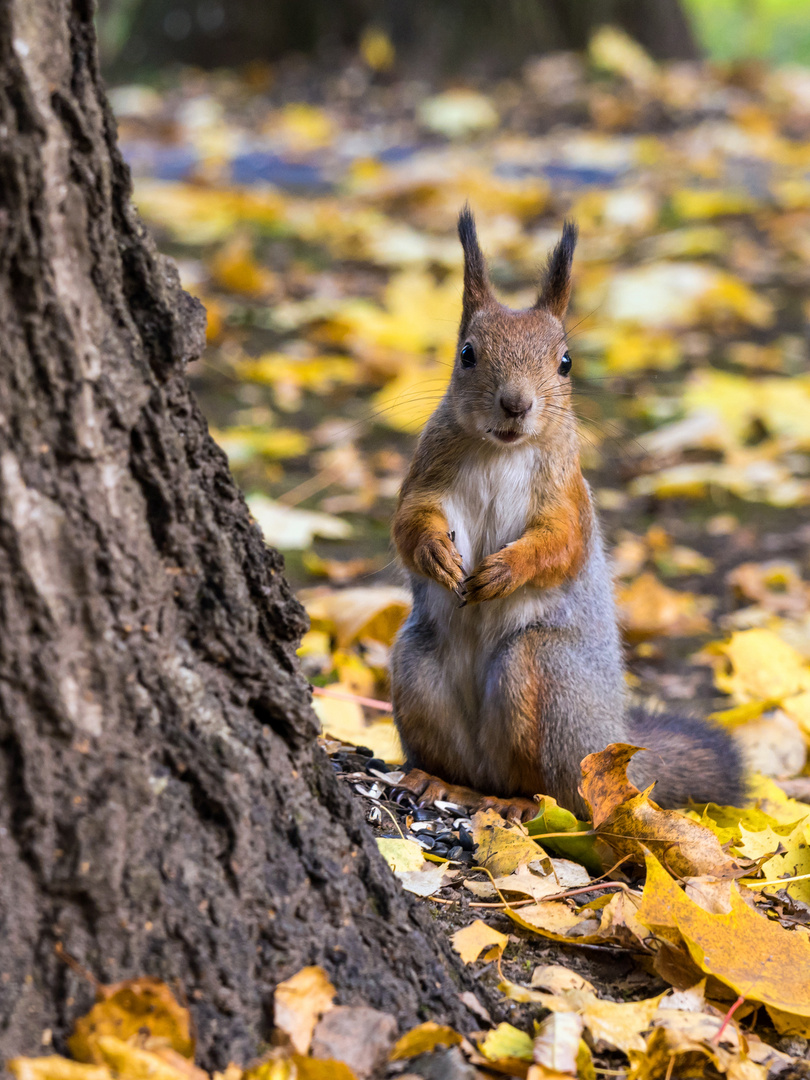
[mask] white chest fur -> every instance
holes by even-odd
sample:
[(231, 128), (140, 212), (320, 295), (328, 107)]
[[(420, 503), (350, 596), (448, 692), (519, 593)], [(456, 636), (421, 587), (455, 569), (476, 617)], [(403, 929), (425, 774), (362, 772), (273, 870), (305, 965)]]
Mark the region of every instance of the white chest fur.
[(482, 452), (461, 467), (451, 490), (443, 499), (443, 509), (466, 571), (470, 574), (483, 558), (517, 539), (524, 533), (527, 522), (533, 484), (537, 482), (539, 467), (536, 448), (529, 446), (501, 450), (482, 447)]

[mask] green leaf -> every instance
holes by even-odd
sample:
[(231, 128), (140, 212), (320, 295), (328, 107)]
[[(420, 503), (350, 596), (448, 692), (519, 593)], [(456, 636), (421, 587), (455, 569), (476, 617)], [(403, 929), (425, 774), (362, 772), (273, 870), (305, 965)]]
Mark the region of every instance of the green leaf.
[(556, 801), (549, 796), (543, 796), (540, 801), (540, 810), (537, 816), (525, 824), (529, 834), (551, 852), (571, 859), (586, 867), (591, 874), (600, 875), (604, 868), (596, 846), (596, 835), (545, 838), (546, 834), (566, 832), (577, 833), (591, 831), (591, 824), (578, 819), (569, 811), (557, 805)]

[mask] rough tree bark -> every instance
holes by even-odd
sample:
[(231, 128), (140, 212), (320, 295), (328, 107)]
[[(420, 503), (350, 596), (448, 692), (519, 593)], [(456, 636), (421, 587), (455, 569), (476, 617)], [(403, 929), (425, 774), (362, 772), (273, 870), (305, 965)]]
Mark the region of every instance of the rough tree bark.
[(325, 966), (345, 1003), (364, 1002), (396, 1014), (404, 1025), (432, 1016), (468, 1028), (473, 1021), (457, 997), (469, 985), (425, 915), (409, 903), (383, 864), (355, 806), (314, 743), (317, 725), (293, 654), (306, 618), (287, 586), (278, 554), (266, 549), (188, 388), (184, 368), (204, 347), (204, 312), (180, 289), (174, 266), (157, 255), (130, 203), (130, 185), (98, 74), (90, 0), (0, 0), (0, 599), (0, 1056), (38, 1051), (43, 1030), (51, 1029), (57, 1049), (93, 991), (54, 955), (56, 942), (104, 982), (148, 972), (185, 988), (197, 1023), (201, 1062), (209, 1067), (250, 1058), (271, 1024), (269, 1005), (274, 984), (310, 962)]

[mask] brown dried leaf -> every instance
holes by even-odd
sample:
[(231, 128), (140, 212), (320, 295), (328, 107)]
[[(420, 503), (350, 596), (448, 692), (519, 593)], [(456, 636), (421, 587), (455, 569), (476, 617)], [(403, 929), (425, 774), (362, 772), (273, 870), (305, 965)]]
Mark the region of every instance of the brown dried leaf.
[(644, 865), (645, 849), (651, 850), (674, 875), (682, 877), (710, 874), (716, 877), (731, 877), (741, 874), (740, 866), (724, 852), (716, 835), (708, 828), (676, 811), (661, 809), (649, 796), (649, 791), (642, 793), (627, 779), (627, 764), (638, 749), (624, 744), (611, 744), (605, 750), (588, 756), (582, 762), (583, 779), (581, 789), (583, 796), (590, 805), (598, 835), (620, 856), (630, 856), (638, 865)]

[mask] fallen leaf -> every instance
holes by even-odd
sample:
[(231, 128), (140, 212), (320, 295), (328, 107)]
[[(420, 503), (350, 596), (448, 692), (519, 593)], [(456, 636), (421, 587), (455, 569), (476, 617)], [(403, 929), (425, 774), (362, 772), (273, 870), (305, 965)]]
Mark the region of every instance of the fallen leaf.
[(393, 1016), (366, 1006), (336, 1006), (326, 1013), (317, 1024), (312, 1040), (311, 1056), (318, 1059), (339, 1061), (349, 1066), (359, 1080), (367, 1080), (383, 1068), (397, 1035), (397, 1022)]
[(303, 562), (306, 571), (314, 576), (325, 577), (331, 582), (337, 584), (344, 584), (369, 575), (381, 569), (382, 560), (376, 557), (362, 557), (347, 560), (323, 558), (314, 551), (304, 553)]
[(277, 985), (274, 996), (274, 1025), (289, 1037), (294, 1050), (303, 1055), (308, 1052), (314, 1029), (320, 1017), (331, 1008), (336, 991), (322, 968), (316, 965), (304, 968), (293, 976)]
[(379, 849), (392, 871), (396, 872), (400, 871), (404, 872), (419, 871), (425, 861), (422, 847), (415, 841), (402, 839), (378, 837), (376, 842)]
[(274, 291), (276, 284), (276, 277), (269, 269), (259, 264), (253, 254), (251, 237), (246, 233), (236, 232), (224, 246), (218, 249), (211, 260), (210, 269), (214, 281), (228, 291), (260, 297), (266, 297)]
[(742, 751), (744, 761), (755, 761), (759, 772), (765, 776), (780, 777), (795, 776), (803, 771), (807, 758), (807, 744), (800, 726), (785, 710), (776, 709), (741, 726), (735, 732), (735, 738)]
[(709, 874), (720, 877), (739, 875), (740, 866), (723, 851), (713, 831), (677, 811), (661, 809), (649, 796), (654, 787), (642, 793), (628, 780), (627, 767), (638, 748), (622, 744), (611, 744), (605, 750), (588, 756), (582, 762), (582, 793), (591, 808), (595, 827), (599, 835), (620, 857), (629, 856), (641, 866), (645, 860), (645, 850), (649, 849), (675, 874), (682, 877)]
[(523, 927), (558, 941), (577, 942), (585, 944), (592, 944), (600, 941), (598, 916), (592, 910), (585, 908), (575, 911), (562, 901), (547, 901), (528, 905), (519, 909), (507, 909), (505, 913), (515, 922)]
[(182, 242), (204, 244), (231, 237), (247, 222), (264, 225), (274, 225), (283, 220), (286, 214), (284, 195), (268, 188), (260, 192), (231, 189), (218, 190), (191, 184), (138, 179), (134, 196), (134, 201), (144, 216)]
[(538, 900), (560, 893), (566, 887), (560, 885), (555, 876), (551, 874), (543, 875), (533, 874), (527, 866), (512, 874), (506, 875), (494, 879), (494, 887), (505, 893), (515, 893)]
[(454, 948), (465, 964), (470, 964), (476, 961), (481, 953), (486, 949), (496, 948), (500, 957), (508, 941), (508, 936), (499, 932), (478, 918), (472, 923), (453, 934), (450, 939)]
[(810, 944), (806, 935), (788, 930), (748, 906), (740, 895), (738, 886), (732, 882), (730, 895), (731, 909), (727, 914), (710, 913), (686, 896), (653, 855), (647, 857), (647, 878), (638, 915), (639, 920), (655, 933), (676, 931), (683, 939), (693, 960), (705, 974), (713, 976), (747, 999), (801, 1017), (810, 1017), (810, 985), (805, 975), (810, 968)]
[[(528, 834), (534, 838), (545, 848), (574, 860), (582, 865), (591, 873), (597, 876), (603, 872), (604, 865), (596, 847), (596, 838), (591, 828), (590, 823), (578, 820), (573, 813), (559, 806), (551, 796), (540, 796), (538, 814), (525, 825)], [(573, 835), (569, 838), (560, 836), (546, 837), (547, 832), (556, 834), (562, 832), (585, 833), (590, 835)]]
[(314, 627), (333, 633), (340, 648), (346, 648), (359, 639), (369, 638), (390, 646), (410, 609), (410, 595), (406, 589), (396, 586), (376, 586), (365, 588), (352, 588), (336, 591), (321, 587), (300, 591), (299, 597), (307, 610)]
[(432, 1051), (439, 1045), (450, 1047), (462, 1043), (463, 1037), (451, 1027), (429, 1021), (414, 1028), (400, 1037), (394, 1046), (389, 1056), (389, 1061), (398, 1061)]
[[(110, 1035), (99, 1035), (96, 1041), (96, 1050), (105, 1064), (118, 1076), (122, 1076), (137, 1080), (190, 1080), (189, 1063), (186, 1059), (180, 1056), (185, 1068), (181, 1068), (157, 1054)], [(195, 1080), (204, 1080), (207, 1075), (203, 1071), (192, 1066), (191, 1072)]]
[[(556, 880), (559, 890), (564, 891), (584, 887), (588, 885), (591, 879), (587, 869), (578, 863), (569, 859), (551, 858), (551, 873)], [(530, 869), (536, 869), (531, 864)]]
[(490, 1062), (503, 1062), (512, 1060), (529, 1062), (533, 1060), (533, 1042), (529, 1036), (512, 1025), (502, 1022), (478, 1043), (481, 1054)]
[(454, 871), (449, 870), (443, 865), (427, 865), (417, 870), (404, 871), (400, 870), (396, 871), (396, 876), (405, 890), (419, 896), (426, 897), (432, 895), (450, 882), (455, 875)]
[(297, 153), (320, 149), (330, 144), (335, 135), (334, 122), (325, 110), (304, 102), (292, 102), (283, 106), (272, 118), (272, 126), (275, 133)]
[(188, 1009), (180, 1005), (166, 984), (154, 978), (143, 977), (97, 988), (98, 1000), (89, 1013), (75, 1021), (73, 1033), (67, 1041), (69, 1051), (76, 1060), (100, 1064), (105, 1060), (98, 1050), (98, 1038), (109, 1035), (125, 1042), (147, 1030), (149, 1036), (189, 1059), (194, 1055), (194, 1039), (191, 1033), (191, 1021)]
[(727, 456), (728, 460), (721, 462), (695, 462), (661, 469), (650, 475), (640, 476), (630, 483), (629, 490), (632, 495), (654, 495), (659, 498), (678, 498), (703, 499), (715, 489), (729, 492), (742, 499), (777, 506), (796, 506), (810, 503), (810, 483), (796, 478), (784, 463), (766, 458), (762, 448), (742, 448)]
[(635, 640), (665, 635), (674, 636), (683, 636), (707, 633), (711, 627), (705, 612), (714, 602), (693, 594), (672, 589), (662, 583), (651, 573), (644, 573), (631, 584), (619, 588), (617, 596), (621, 623), (625, 634), (630, 640)]
[(757, 207), (756, 201), (744, 190), (725, 189), (683, 188), (675, 192), (672, 197), (672, 209), (682, 219), (707, 219), (723, 215), (753, 213)]
[(452, 139), (460, 139), (496, 126), (499, 119), (498, 114), (489, 98), (472, 90), (460, 89), (453, 89), (426, 99), (421, 102), (418, 111), (419, 121), (428, 129)]
[(648, 1030), (664, 995), (638, 1001), (620, 1002), (601, 1000), (586, 991), (568, 991), (565, 996), (566, 1001), (578, 1009), (595, 1047), (605, 1046), (615, 1048), (626, 1054), (633, 1049), (644, 1049), (643, 1033)]
[(619, 373), (650, 369), (670, 369), (678, 366), (682, 359), (681, 351), (675, 337), (667, 331), (650, 329), (619, 323), (609, 327), (606, 333), (605, 348), (605, 365), (608, 370)]
[(595, 1048), (610, 1047), (627, 1053), (632, 1049), (642, 1050), (645, 1044), (641, 1034), (649, 1029), (664, 995), (638, 1001), (616, 1002), (602, 1000), (590, 989), (565, 989), (553, 995), (518, 987), (510, 983), (502, 983), (499, 988), (513, 1000), (539, 1004), (555, 1013), (575, 1013), (588, 1030)]
[(228, 457), (231, 468), (247, 465), (257, 457), (265, 457), (271, 460), (281, 460), (300, 456), (307, 452), (309, 441), (302, 432), (287, 428), (276, 428), (266, 429), (259, 427), (235, 426), (221, 430), (210, 428), (210, 434)]
[(699, 1018), (700, 1027), (694, 1032), (694, 1018), (688, 1016), (689, 1026), (685, 1031), (671, 1026), (655, 1027), (643, 1048), (630, 1051), (631, 1068), (627, 1080), (662, 1080), (668, 1075), (683, 1080), (708, 1076), (711, 1066), (731, 1080), (766, 1080), (768, 1070), (737, 1053), (728, 1051), (725, 1047), (716, 1045), (713, 1040), (719, 1025), (717, 1021)]
[(718, 687), (741, 703), (753, 700), (765, 700), (780, 701), (810, 689), (810, 666), (798, 652), (770, 630), (756, 628), (732, 634), (727, 642), (714, 643), (705, 651), (724, 657), (728, 665), (727, 669), (718, 669), (714, 678)]
[(789, 440), (799, 446), (810, 444), (806, 420), (810, 402), (810, 378), (805, 376), (793, 379), (775, 378), (754, 379), (748, 376), (712, 369), (693, 373), (687, 383), (683, 398), (683, 407), (687, 414), (707, 413), (716, 417), (720, 423), (718, 433), (726, 446), (731, 444), (742, 446), (759, 424), (772, 434)]
[[(296, 1055), (292, 1054), (288, 1048), (275, 1048), (262, 1057), (259, 1061), (253, 1063), (245, 1070), (238, 1075), (227, 1076), (228, 1069), (223, 1080), (298, 1080), (297, 1071), (294, 1059)], [(217, 1080), (217, 1073), (213, 1079)]]
[[(741, 826), (740, 831), (741, 837), (734, 849), (751, 860), (759, 860), (770, 854), (760, 865), (760, 872), (765, 880), (774, 883), (774, 889), (784, 889), (791, 897), (810, 905), (810, 818), (799, 824), (787, 835), (781, 835), (769, 828), (759, 832), (750, 832)], [(783, 883), (781, 879), (799, 876), (805, 879), (793, 882), (789, 881)]]
[(8, 1060), (6, 1064), (9, 1071), (19, 1080), (113, 1080), (111, 1071), (105, 1065), (93, 1065), (76, 1062), (55, 1054), (35, 1058), (17, 1057)]
[(513, 873), (517, 869), (540, 857), (542, 853), (537, 844), (517, 828), (511, 828), (506, 825), (502, 816), (495, 811), (487, 810), (476, 813), (472, 819), (472, 835), (476, 846), (475, 853), (476, 865), (485, 868), (495, 877)]
[(584, 1028), (583, 1019), (576, 1013), (552, 1013), (539, 1025), (534, 1038), (534, 1063), (557, 1072), (574, 1076), (578, 1075), (578, 1065), (577, 1060), (582, 1032)]
[(248, 506), (253, 517), (261, 529), (266, 542), (283, 550), (303, 550), (309, 547), (316, 536), (332, 539), (345, 539), (352, 535), (352, 526), (347, 522), (332, 515), (287, 506), (258, 493), (253, 493), (247, 497)]
[(581, 990), (594, 991), (594, 986), (578, 973), (566, 967), (556, 964), (540, 965), (534, 969), (531, 980), (531, 988), (541, 987), (555, 994), (568, 990)]
[[(810, 804), (787, 796), (783, 790), (773, 779), (754, 773), (749, 781), (749, 797), (761, 811), (765, 813), (777, 825), (794, 825), (810, 816)], [(754, 820), (759, 820), (758, 814), (755, 813)]]
[(706, 263), (672, 262), (662, 261), (635, 268), (618, 270), (610, 280), (604, 302), (603, 316), (614, 321), (661, 329), (678, 329), (703, 322), (718, 323), (731, 319), (754, 326), (765, 327), (772, 323), (773, 307), (760, 293), (756, 293), (734, 275)]
[(399, 431), (418, 434), (435, 409), (444, 392), (448, 378), (447, 369), (431, 365), (408, 365), (374, 397), (375, 413), (381, 422)]
[[(362, 707), (358, 702), (329, 696), (315, 696), (313, 700), (313, 708), (321, 721), (324, 733), (351, 745), (367, 746), (376, 756), (390, 763), (399, 763), (404, 759), (396, 730), (391, 719), (366, 720)], [(330, 689), (352, 695), (351, 686), (343, 687), (339, 684), (330, 684)]]
[(590, 61), (595, 67), (625, 78), (638, 88), (649, 88), (657, 82), (659, 75), (657, 66), (650, 56), (636, 40), (617, 27), (606, 25), (599, 28), (591, 38), (588, 51)]
[(353, 1070), (344, 1062), (332, 1060), (322, 1060), (293, 1054), (290, 1059), (295, 1071), (290, 1075), (289, 1080), (358, 1080), (357, 1076)]

